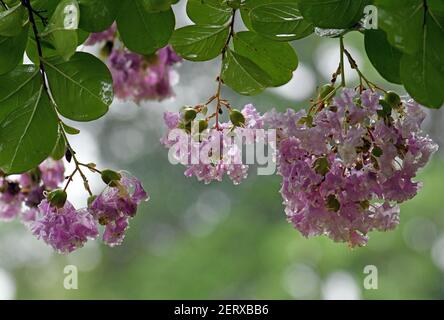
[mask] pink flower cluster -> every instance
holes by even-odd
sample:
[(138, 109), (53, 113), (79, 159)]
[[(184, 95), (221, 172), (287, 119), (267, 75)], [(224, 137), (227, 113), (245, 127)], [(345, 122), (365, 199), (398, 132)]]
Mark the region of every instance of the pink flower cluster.
[(157, 51), (157, 53), (151, 56), (145, 56), (132, 52), (127, 49), (118, 41), (115, 24), (104, 32), (92, 34), (85, 44), (89, 45), (93, 45), (97, 43), (104, 43), (104, 49), (106, 57), (106, 62), (113, 76), (114, 87), (114, 91), (117, 97), (124, 100), (132, 99), (137, 103), (146, 100), (161, 100), (173, 96), (172, 81), (176, 76), (172, 66), (181, 61), (181, 58), (168, 46)]
[(121, 172), (121, 179), (115, 186), (109, 185), (105, 189), (92, 203), (88, 209), (91, 214), (101, 225), (105, 226), (105, 230), (103, 236), (103, 241), (108, 245), (112, 247), (121, 244), (125, 236), (125, 232), (129, 225), (129, 220), (136, 215), (138, 205), (143, 201), (147, 201), (149, 197), (139, 180), (133, 176), (125, 172)]
[[(184, 129), (183, 116), (180, 112), (168, 112), (164, 113), (164, 120), (168, 130), (167, 134), (161, 139), (161, 143), (166, 147), (171, 149), (174, 157), (177, 162), (186, 165), (185, 176), (190, 177), (195, 176), (198, 180), (208, 184), (214, 181), (222, 181), (224, 176), (227, 175), (235, 185), (239, 184), (247, 177), (249, 166), (242, 163), (242, 146), (233, 142), (234, 137), (238, 136), (242, 136), (246, 137), (245, 144), (254, 143), (256, 137), (247, 131), (250, 129), (262, 129), (264, 125), (263, 117), (257, 111), (252, 104), (246, 106), (240, 111), (245, 119), (245, 124), (241, 127), (235, 127), (230, 121), (219, 124), (217, 129), (206, 130), (196, 135)], [(199, 124), (198, 120), (193, 123)]]
[(104, 226), (103, 239), (104, 243), (110, 246), (118, 245), (122, 243), (131, 218), (136, 215), (138, 205), (149, 198), (138, 179), (125, 172), (120, 172), (121, 179), (110, 184), (91, 202), (87, 208), (77, 209), (67, 200), (61, 208), (51, 205), (50, 200), (46, 198), (50, 191), (57, 189), (65, 179), (63, 162), (48, 159), (33, 171), (21, 175), (15, 180), (0, 177), (0, 220), (11, 220), (17, 217), (27, 226), (35, 236), (50, 245), (60, 253), (68, 253), (82, 247), (88, 240), (97, 238), (99, 234), (99, 225)]
[(63, 161), (56, 161), (51, 159), (47, 159), (35, 169), (29, 172), (22, 174), (15, 179), (3, 178), (0, 177), (0, 220), (9, 221), (14, 219), (19, 216), (25, 222), (32, 221), (37, 211), (37, 207), (44, 198), (44, 192), (57, 188), (64, 180), (64, 169)]
[(347, 242), (351, 247), (365, 245), (368, 239), (367, 234), (373, 230), (386, 231), (395, 228), (399, 222), (399, 204), (414, 197), (421, 185), (413, 180), (420, 168), (424, 167), (438, 147), (430, 138), (422, 133), (421, 128), (425, 115), (420, 106), (412, 100), (404, 101), (397, 107), (387, 110), (379, 95), (369, 90), (359, 93), (353, 89), (344, 89), (339, 96), (332, 100), (318, 112), (309, 115), (304, 111), (296, 112), (290, 109), (284, 113), (273, 111), (265, 114), (266, 126), (278, 129), (278, 159), (279, 173), (283, 178), (281, 191), (288, 219), (305, 237), (325, 235), (338, 242)]

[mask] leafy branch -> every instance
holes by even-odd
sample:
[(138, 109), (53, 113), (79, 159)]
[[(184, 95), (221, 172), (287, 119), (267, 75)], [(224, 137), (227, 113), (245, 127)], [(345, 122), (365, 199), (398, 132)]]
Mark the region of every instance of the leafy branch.
[(43, 53), (40, 36), (38, 30), (37, 25), (35, 21), (34, 15), (36, 12), (31, 5), (30, 0), (22, 0), (22, 4), (27, 8), (29, 16), (29, 20), (31, 24), (37, 48), (39, 61), (39, 66), (40, 72), (42, 79), (42, 83), (45, 93), (48, 97), (51, 103), (58, 118), (58, 124), (59, 130), (64, 140), (69, 153), (71, 155), (75, 165), (75, 168), (73, 172), (68, 178), (67, 182), (64, 188), (65, 192), (70, 183), (73, 179), (74, 175), (78, 172), (83, 180), (85, 189), (91, 197), (93, 194), (89, 185), (88, 179), (81, 169), (81, 165), (77, 158), (76, 153), (70, 144), (66, 132), (62, 123), (63, 123), (58, 114), (56, 106), (56, 102), (54, 101), (50, 92), (46, 74), (45, 65), (45, 61), (43, 57)]

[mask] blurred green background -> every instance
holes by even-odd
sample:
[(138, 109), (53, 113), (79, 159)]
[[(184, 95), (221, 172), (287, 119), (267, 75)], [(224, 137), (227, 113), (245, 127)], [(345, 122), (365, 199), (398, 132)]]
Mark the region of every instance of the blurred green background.
[[(286, 220), (280, 194), (280, 176), (256, 176), (254, 167), (250, 169), (250, 176), (241, 186), (233, 186), (229, 181), (204, 185), (183, 176), (183, 167), (169, 165), (166, 151), (158, 142), (163, 133), (162, 114), (164, 110), (178, 110), (182, 105), (202, 103), (214, 93), (219, 61), (198, 64), (185, 62), (176, 70), (181, 79), (175, 87), (176, 98), (161, 103), (148, 102), (140, 106), (129, 103), (116, 103), (105, 119), (83, 126), (81, 135), (74, 138), (73, 144), (84, 162), (95, 161), (101, 166), (128, 170), (140, 178), (151, 195), (151, 200), (142, 205), (128, 232), (123, 245), (116, 248), (109, 248), (96, 241), (68, 256), (60, 256), (36, 239), (18, 222), (0, 224), (0, 299), (225, 299), (415, 299), (444, 298), (444, 213), (442, 192), (444, 188), (444, 161), (439, 153), (417, 179), (425, 184), (418, 196), (402, 206), (400, 226), (394, 232), (370, 234), (369, 246), (352, 250), (343, 244), (337, 244), (324, 237), (305, 240)], [(304, 107), (317, 88), (328, 80), (338, 65), (338, 40), (312, 37), (294, 43), (300, 59), (300, 68), (296, 71), (294, 81), (282, 88), (271, 90), (257, 97), (239, 97), (227, 89), (223, 93), (233, 104), (241, 107), (250, 101), (263, 112), (274, 107), (279, 109)], [(346, 37), (346, 44), (368, 77), (385, 87), (401, 91), (400, 87), (393, 87), (383, 81), (365, 58), (362, 35), (352, 34)], [(443, 122), (443, 111), (431, 111), (425, 128), (439, 144), (444, 135), (438, 130)], [(65, 265), (76, 265), (79, 270), (79, 290), (65, 290), (63, 285)], [(375, 265), (378, 271), (378, 290), (366, 290), (363, 285), (366, 265)], [(70, 199), (81, 207), (86, 199), (79, 184), (71, 189)], [(347, 74), (351, 86), (356, 79), (350, 70)], [(101, 185), (91, 177), (97, 189)], [(183, 17), (179, 24), (188, 23)]]

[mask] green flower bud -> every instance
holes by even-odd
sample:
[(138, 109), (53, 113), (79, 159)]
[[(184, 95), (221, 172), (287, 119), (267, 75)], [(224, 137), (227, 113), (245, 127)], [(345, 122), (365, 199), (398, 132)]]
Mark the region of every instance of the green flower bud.
[(233, 109), (230, 113), (230, 120), (234, 126), (239, 127), (244, 126), (246, 121), (244, 116), (239, 110)]
[(97, 196), (95, 195), (91, 195), (93, 196), (89, 196), (87, 200), (87, 205), (89, 208), (92, 204), (97, 198)]
[(51, 192), (47, 195), (47, 199), (51, 206), (58, 208), (60, 208), (64, 207), (65, 204), (67, 199), (67, 193), (63, 190), (58, 189)]
[(120, 181), (121, 177), (122, 176), (118, 173), (112, 170), (105, 170), (103, 171), (102, 172), (101, 177), (104, 183), (112, 187), (115, 187), (119, 184), (116, 182)]
[(331, 211), (336, 212), (338, 212), (340, 208), (340, 203), (337, 198), (333, 195), (329, 195), (327, 199), (327, 203), (326, 207)]
[(208, 128), (208, 122), (205, 120), (200, 120), (198, 124), (199, 124), (199, 133), (201, 133)]
[(323, 158), (317, 158), (319, 159), (315, 160), (314, 165), (315, 172), (323, 176), (324, 176), (329, 172), (330, 168), (329, 163), (326, 157), (321, 157)]
[(386, 101), (392, 108), (396, 108), (397, 107), (401, 104), (401, 100), (400, 96), (396, 93), (392, 91), (390, 91), (385, 94), (384, 101)]
[(381, 118), (385, 118), (390, 116), (392, 112), (392, 106), (386, 101), (381, 99), (379, 102), (380, 104), (383, 108), (382, 110), (378, 110), (377, 113)]
[(183, 118), (185, 123), (187, 123), (191, 122), (196, 118), (197, 114), (196, 110), (190, 107), (188, 107), (183, 110)]
[(383, 154), (383, 150), (380, 147), (376, 146), (375, 146), (372, 151), (372, 155), (378, 158), (379, 156), (380, 158)]

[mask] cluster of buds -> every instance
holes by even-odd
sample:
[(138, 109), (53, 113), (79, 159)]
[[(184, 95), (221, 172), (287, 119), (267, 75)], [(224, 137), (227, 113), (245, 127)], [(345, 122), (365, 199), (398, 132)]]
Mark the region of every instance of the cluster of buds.
[[(231, 107), (228, 102), (214, 97), (207, 104), (194, 107), (185, 107), (179, 112), (165, 112), (164, 119), (169, 132), (160, 140), (164, 146), (170, 149), (170, 162), (183, 164), (186, 168), (185, 175), (189, 177), (195, 176), (200, 181), (207, 183), (214, 181), (222, 181), (226, 174), (234, 184), (238, 184), (247, 177), (249, 166), (243, 163), (242, 150), (244, 145), (255, 143), (259, 138), (256, 129), (263, 129), (264, 123), (262, 117), (252, 105), (247, 105), (240, 111)], [(215, 113), (208, 115), (208, 105), (216, 98), (218, 102)], [(219, 118), (223, 113), (222, 104), (229, 112), (229, 120), (221, 122)], [(209, 124), (215, 119), (213, 126)]]

